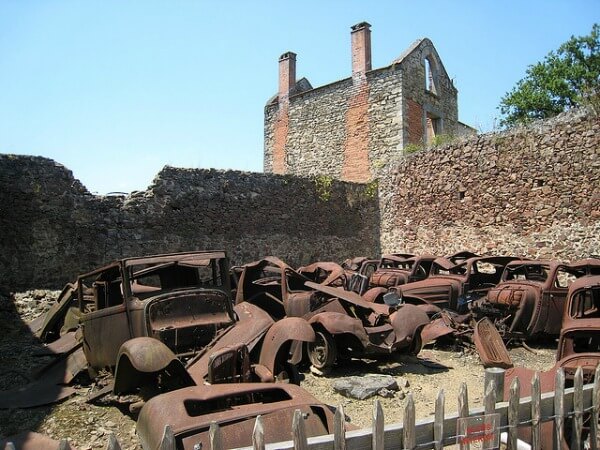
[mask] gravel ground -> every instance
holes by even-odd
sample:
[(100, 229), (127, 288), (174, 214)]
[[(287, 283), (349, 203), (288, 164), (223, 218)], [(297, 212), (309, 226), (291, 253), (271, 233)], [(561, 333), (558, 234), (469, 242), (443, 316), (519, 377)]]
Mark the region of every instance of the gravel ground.
[[(412, 393), (416, 406), (417, 418), (426, 418), (434, 413), (435, 400), (439, 390), (443, 388), (446, 399), (446, 412), (456, 411), (458, 392), (463, 380), (468, 386), (470, 407), (480, 406), (482, 401), (484, 372), (478, 357), (472, 350), (461, 347), (451, 348), (430, 348), (423, 350), (417, 357), (396, 355), (380, 360), (351, 360), (335, 368), (324, 377), (307, 372), (301, 385), (324, 403), (343, 406), (352, 423), (360, 427), (371, 427), (374, 399), (355, 400), (344, 397), (332, 391), (332, 383), (337, 379), (350, 375), (387, 374), (396, 378), (402, 388), (391, 398), (377, 397), (383, 408), (386, 423), (401, 422), (408, 393)], [(0, 410), (0, 439), (27, 430), (36, 431), (56, 439), (67, 438), (76, 448), (89, 450), (106, 447), (108, 436), (114, 433), (124, 450), (136, 450), (140, 448), (135, 432), (135, 418), (128, 413), (129, 398), (104, 397), (102, 403), (90, 404), (85, 402), (86, 395), (95, 385), (84, 376), (76, 378), (78, 394), (57, 405), (28, 409)], [(36, 290), (15, 294), (10, 298), (0, 295), (0, 326), (3, 332), (0, 342), (0, 390), (26, 385), (31, 369), (44, 363), (45, 359), (31, 355), (42, 345), (29, 334), (25, 323), (33, 319), (46, 310), (60, 292)], [(511, 349), (510, 353), (515, 364), (541, 370), (549, 369), (554, 363), (554, 348), (535, 348), (535, 354), (522, 348)]]

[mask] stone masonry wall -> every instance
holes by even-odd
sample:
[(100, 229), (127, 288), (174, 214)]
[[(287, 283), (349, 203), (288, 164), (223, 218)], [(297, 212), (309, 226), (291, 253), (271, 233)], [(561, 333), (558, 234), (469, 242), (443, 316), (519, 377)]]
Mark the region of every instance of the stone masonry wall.
[[(403, 134), (402, 125), (402, 74), (398, 67), (388, 67), (367, 72), (366, 83), (354, 84), (350, 78), (289, 97), (285, 126), (285, 169), (287, 173), (303, 176), (325, 175), (349, 181), (368, 181), (401, 154)], [(282, 140), (282, 106), (275, 103), (265, 107), (265, 172), (274, 172), (280, 167), (277, 163)]]
[(600, 253), (600, 119), (583, 111), (575, 111), (550, 120), (506, 132), (481, 135), (450, 145), (421, 152), (407, 157), (387, 176), (380, 180), (380, 208), (382, 212), (381, 243), (383, 252), (401, 251), (426, 252), (447, 254), (466, 249), (474, 251), (543, 258), (574, 259)]
[(59, 287), (79, 274), (121, 257), (201, 249), (223, 249), (229, 252), (232, 264), (245, 263), (273, 253), (295, 267), (318, 259), (339, 261), (358, 254), (371, 255), (378, 253), (379, 219), (376, 195), (362, 185), (338, 182), (327, 186), (306, 178), (228, 171), (164, 168), (147, 190), (120, 197), (91, 195), (66, 167), (44, 158), (0, 154), (0, 288), (17, 289), (36, 287)]

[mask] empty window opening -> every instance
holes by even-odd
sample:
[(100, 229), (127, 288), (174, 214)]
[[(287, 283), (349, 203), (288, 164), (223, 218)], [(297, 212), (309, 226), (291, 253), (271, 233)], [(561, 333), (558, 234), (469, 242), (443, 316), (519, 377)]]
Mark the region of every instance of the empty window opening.
[(427, 113), (426, 120), (426, 140), (427, 144), (432, 144), (434, 140), (435, 136), (442, 134), (442, 122), (440, 118), (430, 113)]
[(437, 83), (437, 71), (435, 63), (429, 58), (431, 57), (426, 57), (424, 61), (425, 69), (425, 87), (426, 91), (430, 92), (437, 95), (438, 94)]

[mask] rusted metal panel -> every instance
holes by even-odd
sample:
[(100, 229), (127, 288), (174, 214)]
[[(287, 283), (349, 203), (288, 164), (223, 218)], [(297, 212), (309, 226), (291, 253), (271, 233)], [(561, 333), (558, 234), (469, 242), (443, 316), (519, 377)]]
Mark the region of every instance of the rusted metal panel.
[[(278, 358), (283, 358), (287, 361), (289, 354), (289, 346), (292, 341), (311, 342), (315, 340), (315, 334), (312, 328), (307, 321), (301, 318), (292, 317), (288, 317), (277, 322), (269, 329), (264, 338), (259, 359), (259, 364), (263, 365), (274, 374), (276, 374), (276, 364)], [(286, 343), (288, 351), (282, 354), (282, 350), (285, 350)]]
[(347, 274), (343, 267), (334, 262), (314, 262), (316, 263), (301, 267), (297, 270), (299, 274), (311, 279), (311, 281), (326, 285), (346, 287), (347, 281)]
[(179, 379), (176, 385), (186, 386), (195, 384), (175, 354), (163, 343), (155, 338), (147, 337), (142, 337), (129, 340), (122, 345), (118, 355), (114, 381), (114, 392), (118, 394), (132, 392), (145, 380), (149, 378), (155, 378), (162, 374), (165, 378), (167, 373), (172, 380)]
[(455, 329), (451, 327), (446, 324), (443, 318), (437, 318), (424, 326), (423, 330), (421, 332), (421, 338), (423, 342), (423, 345), (433, 342), (437, 339), (441, 337), (449, 335), (455, 332)]
[(211, 353), (208, 365), (208, 371), (207, 382), (210, 384), (229, 383), (244, 382), (250, 382), (252, 377), (251, 371), (250, 358), (247, 346), (241, 343), (239, 344), (230, 346), (218, 351)]
[(493, 324), (489, 319), (485, 318), (477, 322), (475, 327), (473, 340), (484, 367), (498, 367), (506, 369), (513, 366), (510, 356), (499, 333)]
[(312, 316), (309, 320), (309, 324), (320, 324), (332, 335), (348, 333), (356, 337), (362, 343), (363, 347), (367, 347), (369, 343), (369, 338), (362, 323), (359, 319), (353, 318), (344, 313), (328, 312), (324, 312)]

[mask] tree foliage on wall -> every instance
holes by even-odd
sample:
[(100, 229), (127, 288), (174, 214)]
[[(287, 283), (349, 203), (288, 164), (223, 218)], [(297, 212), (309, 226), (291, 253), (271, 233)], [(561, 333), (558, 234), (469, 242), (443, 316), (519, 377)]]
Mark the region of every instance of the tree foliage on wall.
[(502, 116), (501, 125), (506, 126), (527, 122), (531, 120), (552, 117), (570, 108), (587, 104), (598, 105), (598, 98), (600, 94), (600, 28), (599, 24), (594, 24), (589, 35), (577, 37), (573, 36), (556, 50), (551, 52), (540, 62), (529, 66), (523, 79), (517, 82), (516, 86), (502, 98), (499, 107)]

